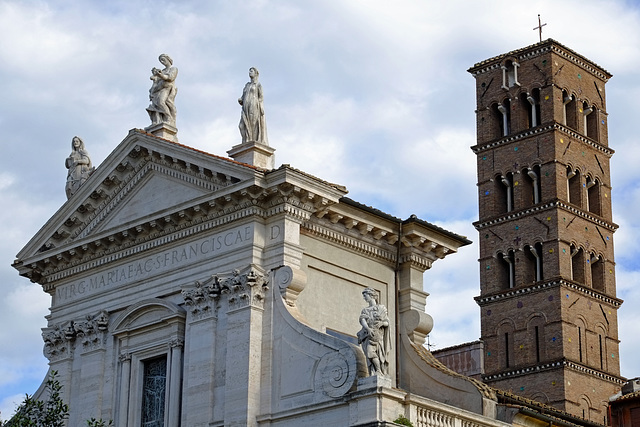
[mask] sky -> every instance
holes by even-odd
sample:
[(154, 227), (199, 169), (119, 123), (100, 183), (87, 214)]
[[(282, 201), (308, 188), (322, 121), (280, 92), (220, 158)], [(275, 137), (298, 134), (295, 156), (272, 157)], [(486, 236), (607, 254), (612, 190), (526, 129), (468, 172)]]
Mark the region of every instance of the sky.
[[(169, 53), (178, 69), (177, 124), (181, 143), (221, 156), (240, 141), (238, 99), (247, 80), (249, 66), (258, 68), (265, 95), (265, 109), (270, 145), (276, 149), (276, 165), (287, 164), (331, 182), (347, 186), (350, 198), (405, 219), (412, 214), (476, 241), (478, 234), (471, 224), (477, 219), (476, 159), (469, 147), (475, 145), (475, 80), (466, 70), (479, 61), (538, 42), (537, 15), (542, 15), (543, 38), (553, 38), (614, 74), (606, 87), (610, 147), (617, 151), (611, 160), (614, 220), (621, 228), (614, 234), (618, 297), (626, 301), (619, 310), (620, 359), (622, 376), (640, 377), (640, 225), (635, 221), (640, 208), (636, 102), (640, 95), (640, 6), (631, 0), (449, 1), (369, 0), (303, 1), (171, 1), (160, 0), (60, 1), (0, 0), (0, 79), (2, 91), (0, 115), (0, 219), (5, 233), (0, 250), (0, 418), (7, 419), (26, 393), (35, 393), (47, 370), (41, 335), (50, 301), (40, 286), (20, 277), (11, 265), (17, 253), (65, 201), (66, 161), (74, 134), (81, 137), (97, 167), (132, 129), (150, 125), (147, 113), (150, 68), (159, 67), (158, 54)], [(435, 320), (429, 343), (438, 349), (480, 338), (479, 309), (472, 297), (479, 295), (478, 247), (475, 243), (436, 263), (424, 276), (428, 312)]]

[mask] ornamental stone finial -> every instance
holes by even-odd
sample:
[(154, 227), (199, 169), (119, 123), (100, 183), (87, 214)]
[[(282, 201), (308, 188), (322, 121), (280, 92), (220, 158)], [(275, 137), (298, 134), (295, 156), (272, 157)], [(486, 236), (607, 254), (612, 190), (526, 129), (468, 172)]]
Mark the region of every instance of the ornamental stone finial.
[(175, 104), (175, 99), (177, 92), (177, 88), (175, 83), (178, 73), (177, 67), (173, 67), (173, 60), (166, 54), (161, 54), (158, 58), (164, 69), (152, 68), (150, 78), (153, 82), (149, 92), (150, 105), (146, 109), (152, 122), (150, 126), (144, 129), (153, 134), (170, 140), (177, 141), (175, 136), (177, 132), (176, 123), (177, 110)]
[(65, 188), (67, 198), (69, 198), (78, 191), (81, 185), (85, 182), (95, 169), (92, 165), (88, 152), (85, 148), (83, 140), (79, 136), (74, 136), (71, 145), (72, 150), (70, 156), (65, 160), (65, 165), (68, 170), (68, 173)]

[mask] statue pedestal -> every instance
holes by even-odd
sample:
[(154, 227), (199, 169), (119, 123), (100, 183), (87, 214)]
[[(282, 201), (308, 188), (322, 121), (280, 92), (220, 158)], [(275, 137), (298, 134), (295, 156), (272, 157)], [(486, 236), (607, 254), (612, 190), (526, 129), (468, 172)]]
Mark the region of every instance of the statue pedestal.
[(152, 125), (144, 129), (145, 131), (154, 135), (161, 138), (169, 140), (173, 142), (178, 142), (177, 134), (178, 130), (177, 128), (166, 123), (159, 123), (161, 124)]
[(357, 385), (357, 390), (360, 391), (372, 389), (387, 388), (392, 388), (393, 383), (391, 378), (387, 376), (377, 375), (362, 378), (358, 378)]
[(269, 169), (274, 169), (275, 159), (274, 153), (275, 149), (269, 146), (256, 142), (251, 141), (234, 146), (226, 153), (236, 161), (249, 164), (260, 168)]

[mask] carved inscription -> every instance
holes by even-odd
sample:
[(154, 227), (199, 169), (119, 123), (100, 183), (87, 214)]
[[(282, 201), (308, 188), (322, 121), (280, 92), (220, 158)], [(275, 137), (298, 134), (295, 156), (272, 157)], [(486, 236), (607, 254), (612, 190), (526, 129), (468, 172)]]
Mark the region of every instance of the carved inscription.
[(217, 256), (245, 243), (249, 243), (252, 239), (254, 230), (251, 224), (207, 237), (191, 243), (182, 245), (170, 250), (149, 256), (130, 263), (118, 266), (111, 269), (56, 288), (56, 304), (64, 302), (92, 294), (99, 291), (117, 286), (121, 286), (165, 272), (190, 263)]

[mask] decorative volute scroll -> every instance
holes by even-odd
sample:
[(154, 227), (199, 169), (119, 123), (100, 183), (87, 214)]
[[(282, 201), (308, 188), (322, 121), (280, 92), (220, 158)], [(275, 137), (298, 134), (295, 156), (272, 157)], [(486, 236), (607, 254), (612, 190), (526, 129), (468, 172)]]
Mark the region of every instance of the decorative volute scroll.
[(104, 347), (109, 320), (109, 314), (104, 310), (92, 315), (88, 315), (81, 319), (69, 321), (56, 325), (50, 328), (44, 328), (42, 335), (45, 344), (43, 353), (50, 361), (54, 361), (66, 358), (71, 358), (73, 355), (74, 346), (80, 345), (83, 351), (98, 349)]

